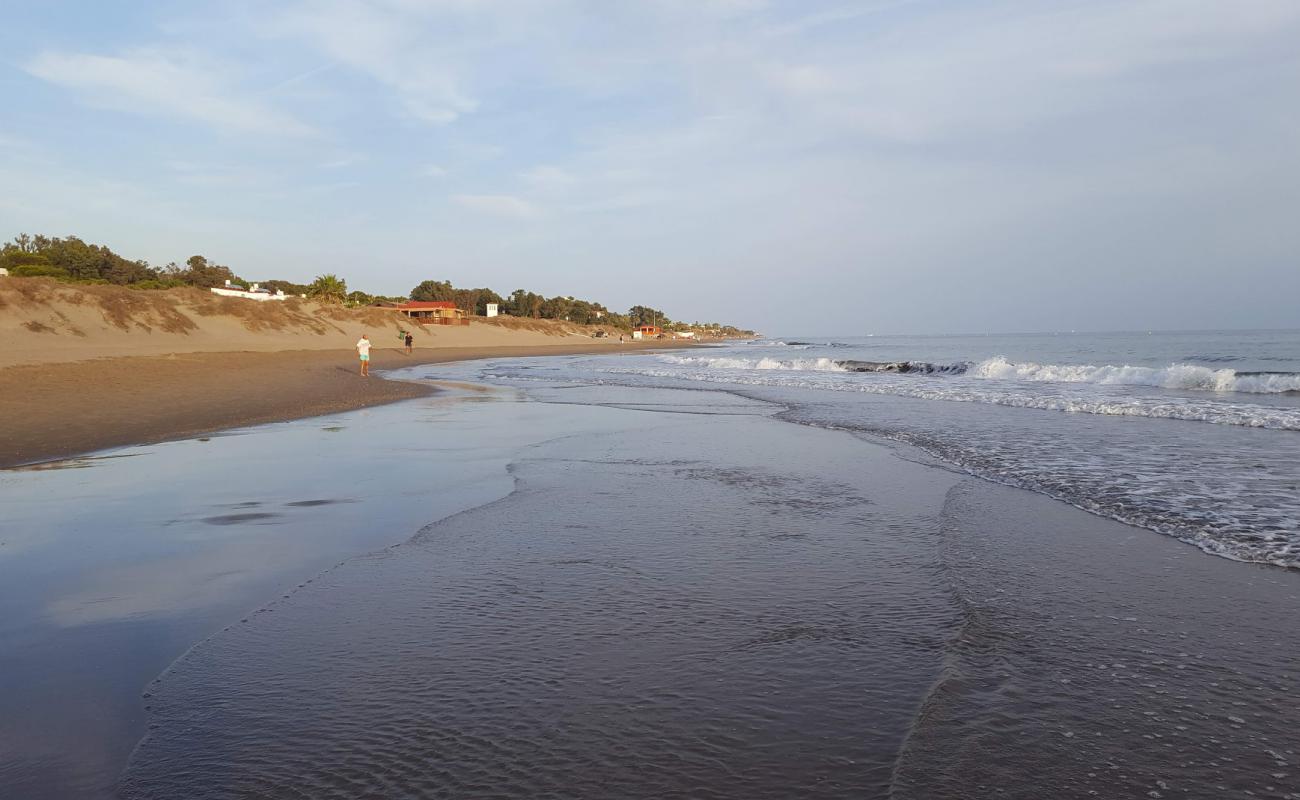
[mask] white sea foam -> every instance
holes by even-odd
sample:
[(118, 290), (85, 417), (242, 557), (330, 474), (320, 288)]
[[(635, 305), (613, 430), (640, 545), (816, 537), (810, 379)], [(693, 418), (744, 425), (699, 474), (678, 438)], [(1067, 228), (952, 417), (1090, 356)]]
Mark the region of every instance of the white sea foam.
[[(884, 370), (878, 371), (913, 372), (929, 374), (964, 374), (973, 378), (1046, 383), (1083, 383), (1124, 386), (1144, 386), (1180, 390), (1268, 394), (1300, 392), (1300, 374), (1288, 372), (1278, 373), (1241, 373), (1229, 368), (1214, 369), (1190, 364), (1174, 364), (1160, 368), (1123, 365), (1065, 365), (1011, 362), (1001, 355), (975, 364), (967, 369), (964, 364), (932, 369)], [(659, 357), (664, 363), (718, 370), (775, 370), (825, 372), (873, 372), (854, 368), (859, 362), (846, 362), (828, 358), (795, 359), (685, 356), (665, 355)]]
[(999, 356), (979, 362), (966, 373), (977, 378), (1038, 382), (1149, 386), (1170, 389), (1224, 392), (1277, 393), (1300, 391), (1300, 373), (1256, 373), (1240, 374), (1229, 368), (1217, 369), (1188, 364), (1173, 364), (1162, 368), (1104, 365), (1060, 365), (1010, 362), (1005, 357)]
[[(1065, 391), (1044, 386), (1042, 390), (1000, 388), (963, 378), (919, 380), (911, 375), (877, 374), (868, 379), (847, 373), (832, 360), (779, 361), (774, 359), (746, 359), (661, 356), (659, 360), (676, 368), (623, 368), (603, 370), (608, 372), (741, 385), (767, 385), (902, 396), (931, 400), (990, 404), (1013, 407), (1110, 416), (1136, 416), (1280, 430), (1300, 430), (1300, 408), (1171, 397), (1146, 397), (1105, 393), (1082, 388)], [(830, 366), (794, 366), (799, 363), (814, 364), (827, 361)], [(769, 366), (756, 366), (762, 362), (770, 362)]]
[[(788, 405), (787, 419), (839, 428), (860, 429), (908, 442), (980, 476), (1049, 495), (1091, 512), (1165, 533), (1224, 557), (1300, 568), (1300, 502), (1296, 501), (1295, 432), (1300, 431), (1300, 409), (1291, 398), (1268, 394), (1240, 395), (1248, 378), (1263, 383), (1289, 377), (1288, 373), (1240, 374), (1202, 368), (1065, 367), (1009, 364), (1005, 358), (970, 366), (971, 372), (916, 373), (893, 370), (861, 372), (821, 359), (743, 358), (743, 350), (585, 360), (578, 372), (583, 383), (675, 387), (687, 381), (729, 387), (765, 387), (799, 389), (769, 396)], [(1037, 410), (1026, 414), (887, 402), (857, 403), (855, 393)], [(1210, 423), (1199, 432), (1182, 425), (1101, 422), (1108, 416)], [(531, 368), (509, 372), (515, 380), (545, 380)], [(575, 375), (560, 364), (551, 370), (551, 380), (571, 380)], [(1096, 421), (1066, 421), (1044, 411), (1095, 417)], [(1275, 437), (1241, 428), (1270, 429), (1281, 432)], [(1185, 391), (1194, 385), (1210, 391)]]
[(748, 370), (778, 370), (832, 372), (847, 372), (845, 368), (833, 359), (826, 358), (806, 359), (742, 358), (728, 357), (694, 357), (670, 355), (660, 355), (659, 360), (665, 363), (713, 369)]

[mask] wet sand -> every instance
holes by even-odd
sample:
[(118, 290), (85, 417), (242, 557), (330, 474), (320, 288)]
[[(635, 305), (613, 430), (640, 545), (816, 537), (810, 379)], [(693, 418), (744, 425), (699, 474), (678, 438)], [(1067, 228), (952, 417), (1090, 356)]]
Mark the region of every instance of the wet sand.
[[(777, 405), (722, 392), (525, 382), (477, 392), (448, 380), (445, 393), (408, 402), (0, 474), (0, 488), (15, 525), (0, 543), (0, 793), (32, 798), (147, 798), (352, 797), (1033, 798), (1248, 796), (1295, 800), (1300, 722), (1295, 654), (1300, 652), (1300, 573), (1213, 558), (1168, 537), (1105, 520), (1047, 498), (973, 478), (903, 445), (787, 421)], [(411, 373), (469, 380), (474, 367), (464, 364)]]
[(573, 386), (527, 390), (534, 403), (586, 410), (585, 422), (611, 419), (614, 430), (579, 429), (520, 452), (510, 467), (516, 486), (509, 496), (429, 526), (403, 545), (348, 562), (189, 653), (149, 689), (153, 728), (126, 771), (122, 791), (127, 798), (314, 796), (826, 798), (1259, 797), (1293, 800), (1300, 745), (1295, 653), (1300, 653), (1300, 574), (1213, 558), (1172, 539), (1094, 516), (1045, 497), (965, 476), (909, 448), (771, 419), (773, 408), (722, 393)]
[[(126, 798), (370, 797), (785, 798), (881, 797), (888, 789), (894, 759), (924, 694), (940, 672), (942, 643), (955, 609), (934, 569), (933, 526), (952, 475), (896, 463), (888, 451), (837, 433), (800, 428), (766, 419), (775, 408), (714, 393), (573, 389), (526, 402), (569, 420), (565, 434), (519, 452), (510, 469), (517, 485), (509, 496), (427, 527), (405, 544), (349, 561), (194, 650), (147, 691), (153, 729), (134, 757), (121, 791)], [(580, 405), (584, 399), (657, 408), (655, 412)]]
[(219, 433), (0, 471), (0, 609), (0, 799), (61, 800), (110, 797), (119, 772), (147, 725), (141, 689), (193, 645), (344, 560), (409, 539), (422, 525), (503, 497), (513, 489), (507, 467), (516, 450), (580, 425), (581, 410), (544, 414), (545, 406), (510, 402), (500, 394), (439, 382), (436, 394), (400, 403)]
[[(359, 377), (356, 357), (347, 351), (300, 350), (279, 352), (192, 353), (161, 356), (110, 358), (68, 363), (28, 364), (0, 369), (0, 467), (36, 462), (123, 445), (171, 440), (222, 429), (314, 416), (398, 401), (427, 394), (431, 389), (418, 384), (385, 380), (377, 374), (367, 380)], [(374, 347), (372, 367), (377, 371), (416, 364), (486, 358), (642, 350), (685, 345), (671, 342), (611, 344), (601, 342), (499, 347), (417, 348), (411, 356), (397, 348)]]

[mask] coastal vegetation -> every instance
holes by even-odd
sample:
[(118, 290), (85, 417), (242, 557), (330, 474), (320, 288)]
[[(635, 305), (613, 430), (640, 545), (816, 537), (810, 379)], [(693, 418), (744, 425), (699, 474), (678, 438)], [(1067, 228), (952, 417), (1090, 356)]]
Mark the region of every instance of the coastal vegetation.
[[(550, 320), (585, 325), (605, 325), (622, 331), (652, 324), (666, 331), (694, 330), (731, 337), (753, 334), (728, 324), (675, 321), (661, 310), (645, 305), (634, 305), (625, 313), (615, 312), (600, 302), (559, 295), (549, 297), (524, 289), (516, 289), (506, 296), (488, 288), (459, 288), (444, 280), (425, 280), (412, 289), (407, 297), (394, 297), (349, 289), (345, 279), (333, 273), (319, 275), (308, 285), (281, 279), (258, 280), (258, 284), (269, 291), (307, 297), (326, 304), (354, 307), (406, 301), (450, 301), (471, 315), (486, 316), (488, 304), (496, 304), (500, 314), (527, 319)], [(22, 233), (0, 247), (0, 266), (16, 277), (46, 277), (69, 283), (118, 285), (143, 291), (186, 287), (205, 288), (229, 285), (246, 288), (252, 285), (226, 265), (218, 264), (201, 255), (191, 255), (181, 264), (172, 262), (156, 268), (144, 260), (132, 260), (118, 254), (105, 245), (92, 244), (72, 235), (62, 238)]]

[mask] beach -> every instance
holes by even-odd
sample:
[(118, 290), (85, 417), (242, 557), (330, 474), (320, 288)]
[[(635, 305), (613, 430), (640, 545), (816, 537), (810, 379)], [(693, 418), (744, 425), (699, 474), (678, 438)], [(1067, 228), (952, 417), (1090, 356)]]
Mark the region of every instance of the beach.
[(8, 103), (0, 141), (0, 479), (0, 800), (1300, 800), (1300, 228), (1293, 221), (1300, 181), (1300, 3), (1040, 2), (489, 2), (95, 3), (14, 3), (0, 28)]
[(644, 371), (674, 354), (491, 359), (415, 366), (389, 375), (436, 392), (385, 405), (137, 447), (0, 473), (11, 526), (0, 546), (0, 600), (10, 612), (0, 632), (2, 786), (20, 797), (232, 798), (297, 796), (619, 797), (1156, 797), (1295, 797), (1290, 768), (1297, 757), (1293, 617), (1300, 609), (1296, 571), (1214, 557), (1168, 536), (1105, 519), (1040, 494), (976, 478), (909, 444), (801, 420), (793, 395), (780, 403), (717, 387), (618, 385), (629, 373), (579, 380), (592, 364)]
[[(430, 391), (426, 386), (385, 380), (378, 372), (368, 380), (359, 376), (351, 339), (338, 338), (335, 349), (268, 352), (195, 352), (14, 364), (0, 371), (0, 467), (29, 463), (130, 444), (162, 441), (230, 428), (320, 415), (417, 397)], [(519, 336), (521, 342), (511, 345), (421, 347), (408, 354), (398, 347), (376, 346), (371, 353), (376, 371), (417, 364), (497, 357), (571, 353), (681, 346), (671, 341), (617, 344), (575, 337)], [(27, 356), (40, 358), (41, 352), (28, 350)]]
[[(1300, 756), (1294, 662), (1300, 581), (1287, 522), (1297, 408), (1283, 372), (1206, 373), (1239, 391), (1201, 390), (1196, 368), (1127, 367), (1117, 387), (1110, 367), (1021, 362), (1011, 380), (1004, 359), (963, 360), (983, 339), (806, 342), (758, 341), (684, 350), (532, 333), (515, 347), (374, 348), (376, 376), (362, 379), (349, 349), (153, 355), (10, 367), (14, 453), (0, 480), (6, 515), (0, 551), (0, 793), (28, 798), (231, 798), (292, 796), (625, 797), (1218, 797), (1235, 793), (1295, 800), (1291, 766)], [(1178, 350), (1286, 358), (1291, 339), (1271, 335), (1144, 338), (1154, 364)], [(1070, 360), (1065, 343), (1024, 337), (997, 344)], [(1089, 352), (1115, 344), (1094, 337), (1072, 346)]]
[[(423, 325), (405, 318), (391, 308), (350, 308), (301, 300), (257, 302), (195, 290), (141, 291), (115, 286), (71, 285), (40, 279), (0, 281), (0, 426), (0, 467), (24, 464), (117, 446), (166, 440), (229, 428), (319, 415), (417, 397), (430, 391), (423, 385), (360, 378), (355, 343), (365, 333), (373, 341), (372, 360), (377, 372), (417, 364), (509, 356), (627, 351), (689, 345), (688, 340), (654, 339), (621, 342), (615, 329), (511, 317), (479, 318), (466, 325)], [(412, 353), (404, 352), (402, 334), (413, 336)]]

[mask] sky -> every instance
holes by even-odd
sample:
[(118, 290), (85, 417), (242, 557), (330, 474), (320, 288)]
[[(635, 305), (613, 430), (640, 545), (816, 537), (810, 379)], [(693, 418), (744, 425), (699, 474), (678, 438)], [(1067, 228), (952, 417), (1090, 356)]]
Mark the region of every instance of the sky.
[(303, 280), (331, 271), (371, 293), (404, 294), (423, 279), (594, 299), (618, 310), (644, 303), (679, 319), (729, 322), (775, 334), (860, 334), (1300, 327), (1300, 3), (1290, 0), (891, 1), (887, 0), (347, 0), (105, 3), (98, 0), (7, 2), (0, 41), (0, 239), (22, 232), (77, 236), (158, 265), (200, 253), (248, 278)]

